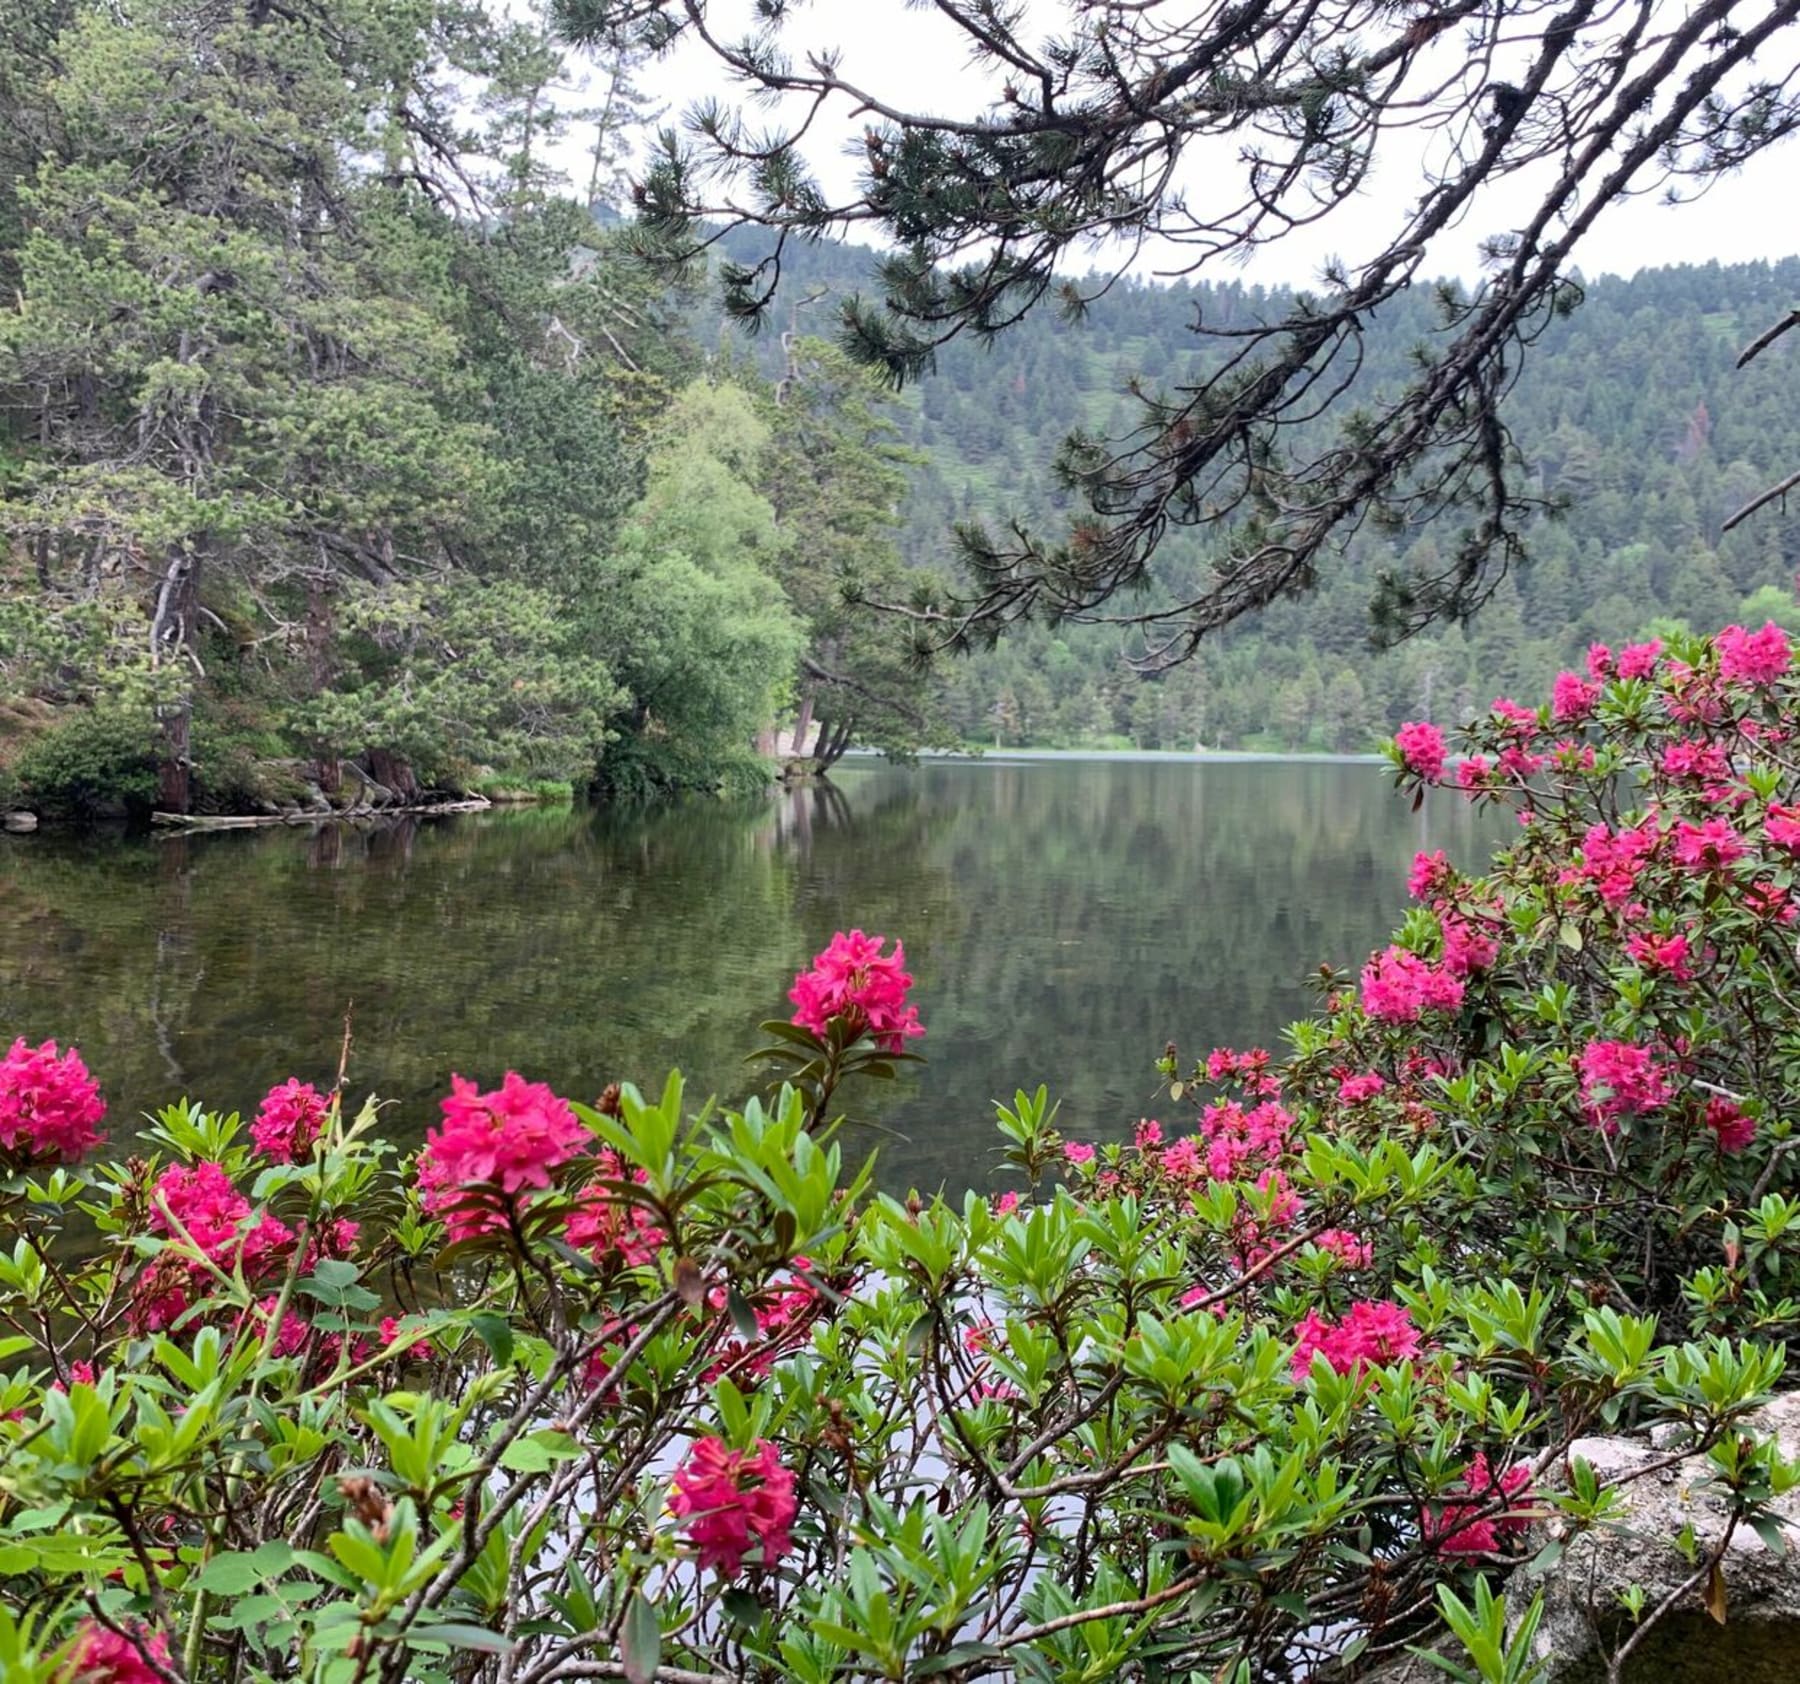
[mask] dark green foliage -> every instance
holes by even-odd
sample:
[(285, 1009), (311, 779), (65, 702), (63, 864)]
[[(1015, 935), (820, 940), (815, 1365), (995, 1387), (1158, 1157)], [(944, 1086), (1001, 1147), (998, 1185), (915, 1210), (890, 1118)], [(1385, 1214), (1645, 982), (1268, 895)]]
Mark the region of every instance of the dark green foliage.
[(122, 817), (148, 810), (156, 789), (156, 762), (152, 724), (146, 714), (114, 705), (66, 709), (51, 726), (33, 735), (2, 775), (12, 788), (9, 797), (53, 817)]
[[(1464, 540), (1458, 520), (1386, 530), (1371, 522), (1345, 542), (1314, 591), (1279, 600), (1253, 618), (1208, 634), (1193, 659), (1164, 673), (1139, 673), (1148, 645), (1125, 631), (1072, 623), (1023, 626), (973, 658), (936, 662), (937, 697), (962, 738), (993, 744), (1361, 750), (1408, 717), (1546, 689), (1556, 669), (1578, 663), (1588, 642), (1623, 642), (1667, 618), (1701, 629), (1793, 615), (1800, 528), (1772, 507), (1722, 536), (1724, 519), (1800, 459), (1800, 409), (1793, 400), (1797, 348), (1781, 342), (1740, 371), (1738, 350), (1800, 298), (1800, 257), (1776, 263), (1670, 268), (1589, 283), (1581, 306), (1552, 324), (1504, 404), (1530, 483), (1554, 507), (1525, 528), (1526, 555), (1467, 624), (1433, 628), (1385, 654), (1371, 648), (1367, 604), (1385, 576), (1399, 589), (1440, 572)], [(1105, 436), (1130, 423), (1128, 386), (1148, 367), (1161, 387), (1184, 388), (1210, 355), (1190, 330), (1196, 320), (1229, 331), (1294, 307), (1291, 292), (1235, 283), (1158, 287), (1127, 281), (1094, 302), (1078, 324), (1035, 315), (984, 347), (952, 342), (895, 411), (903, 442), (926, 458), (912, 473), (899, 542), (908, 564), (926, 574), (954, 562), (956, 522), (993, 529), (1011, 513), (1042, 532), (1066, 516), (1070, 494), (1054, 470), (1061, 439), (1074, 422)], [(1377, 394), (1406, 379), (1415, 351), (1436, 337), (1433, 300), (1422, 291), (1398, 298), (1366, 325), (1362, 386)], [(826, 293), (806, 322), (869, 281), (874, 254), (825, 243), (787, 251), (784, 282), (798, 299)], [(1156, 554), (1156, 588), (1169, 595), (1197, 592), (1212, 575), (1214, 555), (1202, 531), (1171, 529)], [(739, 231), (724, 246), (746, 263), (768, 238)], [(771, 376), (782, 366), (778, 346), (765, 339), (752, 347)]]

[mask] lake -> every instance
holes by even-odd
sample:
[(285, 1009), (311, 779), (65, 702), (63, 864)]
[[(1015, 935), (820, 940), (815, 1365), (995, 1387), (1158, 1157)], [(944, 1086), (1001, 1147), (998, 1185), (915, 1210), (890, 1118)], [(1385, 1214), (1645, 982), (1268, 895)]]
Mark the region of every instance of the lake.
[(0, 839), (0, 1032), (76, 1042), (107, 1089), (115, 1137), (145, 1108), (185, 1094), (220, 1108), (253, 1108), (267, 1085), (292, 1073), (324, 1084), (335, 1071), (346, 1012), (352, 1020), (351, 1090), (397, 1101), (391, 1131), (417, 1139), (454, 1070), (492, 1084), (509, 1066), (587, 1100), (611, 1079), (656, 1083), (678, 1061), (700, 1089), (742, 1094), (757, 1021), (780, 1013), (793, 975), (839, 926), (903, 937), (925, 1024), (925, 1064), (888, 1089), (851, 1095), (898, 1135), (882, 1140), (885, 1183), (984, 1184), (993, 1160), (992, 1100), (1043, 1080), (1062, 1098), (1066, 1134), (1118, 1138), (1153, 1106), (1154, 1060), (1171, 1039), (1189, 1056), (1212, 1045), (1278, 1045), (1282, 1027), (1310, 1005), (1305, 976), (1322, 961), (1359, 965), (1404, 913), (1406, 870), (1415, 848), (1440, 848), (1474, 866), (1505, 830), (1446, 794), (1413, 814), (1378, 764), (1111, 758), (840, 766), (831, 783), (741, 804), (694, 803), (644, 812), (531, 810), (357, 827), (126, 837), (101, 833)]

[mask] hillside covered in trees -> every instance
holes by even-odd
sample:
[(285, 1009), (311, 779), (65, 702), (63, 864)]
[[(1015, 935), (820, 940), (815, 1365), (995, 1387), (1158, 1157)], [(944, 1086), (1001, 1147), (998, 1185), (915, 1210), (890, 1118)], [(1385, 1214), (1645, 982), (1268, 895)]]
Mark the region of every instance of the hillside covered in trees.
[[(1742, 347), (1800, 302), (1800, 257), (1769, 265), (1679, 265), (1591, 283), (1578, 310), (1552, 324), (1528, 357), (1505, 408), (1535, 489), (1553, 508), (1530, 534), (1530, 555), (1465, 627), (1438, 628), (1382, 653), (1372, 646), (1370, 604), (1381, 573), (1429, 566), (1457, 543), (1456, 530), (1359, 531), (1312, 593), (1209, 636), (1196, 660), (1154, 676), (1133, 669), (1134, 642), (1115, 628), (1025, 628), (976, 658), (940, 662), (937, 694), (957, 731), (973, 743), (1356, 750), (1420, 711), (1467, 712), (1500, 694), (1537, 695), (1590, 644), (1648, 636), (1664, 621), (1706, 630), (1737, 619), (1793, 616), (1800, 524), (1774, 506), (1721, 537), (1724, 519), (1800, 462), (1800, 394), (1794, 346), (1778, 343), (1741, 371), (1734, 366)], [(1050, 468), (1058, 443), (1075, 426), (1119, 437), (1135, 424), (1129, 381), (1173, 388), (1207, 362), (1193, 325), (1227, 329), (1283, 315), (1292, 295), (1241, 284), (1163, 286), (1126, 282), (1110, 290), (1077, 325), (1038, 313), (984, 345), (960, 339), (938, 352), (936, 371), (903, 392), (903, 436), (924, 458), (911, 477), (901, 544), (913, 564), (944, 565), (952, 522), (1048, 519), (1069, 505)], [(839, 297), (868, 287), (872, 253), (820, 244), (784, 254), (785, 325), (826, 319)], [(1369, 322), (1358, 393), (1398, 384), (1438, 325), (1432, 295), (1418, 291)], [(1159, 582), (1169, 595), (1190, 591), (1209, 563), (1198, 536), (1175, 528), (1157, 554)], [(756, 235), (739, 232), (726, 245), (743, 262), (761, 254)], [(752, 343), (763, 367), (778, 370), (780, 347), (770, 337)], [(743, 342), (714, 319), (708, 327), (727, 347)]]
[[(984, 345), (958, 338), (897, 395), (830, 343), (840, 304), (873, 284), (874, 253), (844, 244), (789, 245), (771, 331), (754, 338), (725, 320), (703, 270), (647, 267), (634, 252), (623, 160), (646, 113), (628, 62), (578, 59), (518, 9), (376, 4), (329, 20), (225, 0), (149, 0), (126, 15), (87, 0), (29, 0), (0, 16), (0, 675), (0, 796), (49, 812), (230, 811), (408, 801), (426, 792), (553, 782), (629, 796), (761, 780), (778, 727), (817, 728), (825, 761), (853, 743), (898, 753), (948, 743), (1361, 750), (1404, 718), (1541, 690), (1587, 642), (1791, 613), (1800, 531), (1775, 507), (1721, 537), (1725, 516), (1800, 461), (1793, 339), (1737, 371), (1737, 350), (1800, 299), (1800, 264), (1677, 267), (1596, 282), (1528, 355), (1505, 410), (1545, 513), (1520, 564), (1473, 619), (1377, 653), (1368, 608), (1383, 575), (1429, 570), (1460, 538), (1440, 527), (1356, 530), (1311, 591), (1207, 637), (1194, 660), (1155, 672), (1116, 627), (1024, 624), (991, 649), (918, 664), (908, 621), (873, 610), (954, 574), (958, 523), (1059, 525), (1069, 508), (1051, 461), (1071, 429), (1127, 435), (1145, 392), (1189, 385), (1220, 352), (1192, 331), (1280, 319), (1294, 297), (1238, 284), (1113, 286), (1073, 325), (1036, 313)], [(1439, 329), (1438, 299), (1420, 288), (1372, 317), (1352, 403), (1393, 388)], [(1191, 594), (1212, 565), (1198, 531), (1174, 526), (1154, 557), (1155, 589)], [(710, 258), (754, 263), (758, 236), (739, 229)], [(585, 156), (583, 191), (549, 160)]]

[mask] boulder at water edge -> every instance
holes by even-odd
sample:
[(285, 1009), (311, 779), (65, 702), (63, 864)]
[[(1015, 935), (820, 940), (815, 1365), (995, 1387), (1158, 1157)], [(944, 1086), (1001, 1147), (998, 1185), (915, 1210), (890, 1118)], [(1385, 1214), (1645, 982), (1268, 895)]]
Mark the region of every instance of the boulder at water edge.
[[(1694, 1571), (1672, 1543), (1691, 1524), (1697, 1562), (1706, 1560), (1724, 1530), (1726, 1504), (1709, 1485), (1710, 1463), (1700, 1454), (1646, 1472), (1671, 1454), (1643, 1438), (1597, 1437), (1576, 1441), (1570, 1455), (1586, 1458), (1603, 1484), (1618, 1483), (1623, 1499), (1617, 1525), (1572, 1536), (1557, 1564), (1538, 1582), (1516, 1572), (1505, 1587), (1510, 1605), (1522, 1610), (1540, 1588), (1547, 1604), (1534, 1651), (1545, 1667), (1538, 1684), (1606, 1684), (1608, 1657), (1629, 1637), (1632, 1627), (1620, 1599), (1635, 1584), (1643, 1589), (1645, 1610), (1653, 1609)], [(1632, 1652), (1623, 1671), (1623, 1684), (1800, 1684), (1800, 1488), (1774, 1503), (1788, 1548), (1777, 1553), (1747, 1526), (1736, 1529), (1722, 1559), (1727, 1619), (1720, 1625), (1705, 1610), (1699, 1588), (1688, 1591)], [(1785, 1459), (1800, 1459), (1800, 1392), (1779, 1397), (1745, 1423), (1758, 1436), (1774, 1435)], [(1361, 1675), (1367, 1684), (1442, 1684), (1446, 1674), (1420, 1659), (1397, 1660)], [(1459, 1659), (1454, 1643), (1441, 1651)]]

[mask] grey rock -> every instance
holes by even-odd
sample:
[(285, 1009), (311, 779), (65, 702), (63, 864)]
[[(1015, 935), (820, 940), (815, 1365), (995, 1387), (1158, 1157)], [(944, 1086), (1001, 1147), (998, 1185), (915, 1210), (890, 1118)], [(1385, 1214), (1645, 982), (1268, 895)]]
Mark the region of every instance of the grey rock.
[[(1698, 1561), (1715, 1549), (1724, 1529), (1727, 1507), (1708, 1486), (1709, 1464), (1703, 1455), (1689, 1455), (1624, 1483), (1618, 1525), (1573, 1536), (1557, 1564), (1539, 1581), (1516, 1572), (1505, 1586), (1510, 1604), (1521, 1611), (1541, 1589), (1546, 1605), (1534, 1654), (1545, 1665), (1539, 1684), (1606, 1684), (1606, 1661), (1632, 1629), (1618, 1597), (1635, 1584), (1643, 1588), (1645, 1609), (1653, 1609), (1693, 1571), (1672, 1544), (1685, 1525), (1693, 1526)], [(1721, 1561), (1727, 1596), (1727, 1623), (1721, 1627), (1704, 1611), (1699, 1589), (1689, 1590), (1633, 1651), (1624, 1669), (1623, 1684), (1800, 1684), (1800, 1495), (1798, 1488), (1773, 1504), (1789, 1546), (1777, 1554), (1746, 1526), (1734, 1532)], [(1598, 1437), (1576, 1441), (1569, 1454), (1585, 1458), (1605, 1484), (1627, 1478), (1679, 1452), (1680, 1439), (1663, 1433), (1661, 1450), (1650, 1438)], [(1785, 1458), (1800, 1459), (1800, 1392), (1774, 1399), (1745, 1423), (1757, 1436), (1774, 1435)], [(1398, 1658), (1356, 1675), (1360, 1684), (1441, 1684), (1446, 1674), (1418, 1658)], [(1526, 1546), (1530, 1555), (1553, 1534), (1543, 1526)], [(1454, 1642), (1433, 1645), (1456, 1661), (1464, 1659)]]
[(6, 812), (0, 816), (0, 828), (15, 834), (24, 834), (37, 830), (39, 823), (37, 815), (28, 811), (16, 810)]

